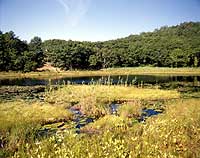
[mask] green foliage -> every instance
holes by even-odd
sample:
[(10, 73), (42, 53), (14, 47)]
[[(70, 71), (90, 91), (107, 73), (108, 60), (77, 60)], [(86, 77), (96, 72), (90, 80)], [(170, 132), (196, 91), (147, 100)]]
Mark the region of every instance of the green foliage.
[(41, 48), (42, 43), (41, 39), (38, 37), (34, 37), (31, 41), (29, 45), (24, 41), (22, 41), (16, 37), (15, 36), (14, 32), (10, 31), (3, 34), (1, 31), (0, 36), (0, 71), (7, 71), (11, 70), (16, 71), (26, 71), (24, 72), (33, 71), (37, 69), (35, 68), (42, 66), (43, 62), (43, 55), (42, 46)]
[(57, 40), (48, 40), (43, 43), (43, 49), (47, 51), (45, 51), (46, 56), (46, 60), (52, 62), (54, 65), (66, 70), (69, 69), (96, 69), (116, 67), (124, 67), (147, 66), (172, 67), (196, 67), (200, 66), (200, 47), (199, 49), (200, 41), (200, 22), (189, 22), (187, 23), (183, 23), (179, 25), (170, 27), (165, 26), (152, 32), (142, 33), (139, 35), (130, 35), (129, 37), (113, 40), (102, 42), (84, 42)]
[(32, 54), (31, 60), (35, 62), (36, 63), (36, 67), (41, 67), (43, 64), (43, 60), (44, 56), (42, 48), (42, 41), (40, 37), (35, 37), (30, 41), (29, 46), (29, 50), (31, 55)]
[(67, 41), (67, 42), (63, 40), (48, 40), (43, 43), (43, 49), (45, 53), (45, 59), (47, 62), (51, 62), (54, 66), (59, 67), (65, 70), (72, 69), (88, 69), (90, 63), (89, 62), (89, 58), (93, 51), (91, 46), (90, 46), (88, 42), (83, 42)]
[(127, 37), (103, 42), (86, 42), (58, 40), (55, 39), (42, 42), (41, 38), (37, 37), (34, 37), (29, 44), (17, 38), (12, 31), (4, 33), (0, 32), (0, 71), (7, 71), (11, 70), (16, 71), (33, 71), (42, 66), (44, 62), (49, 62), (54, 66), (58, 67), (64, 70), (81, 69), (97, 69), (119, 67), (153, 66), (162, 67), (200, 67), (200, 22), (186, 22), (179, 25), (170, 27), (166, 26), (162, 27), (151, 32), (142, 33), (139, 35), (131, 35)]
[(181, 67), (186, 66), (185, 63), (186, 65), (187, 57), (186, 55), (181, 49), (177, 48), (173, 50), (170, 54), (171, 61), (172, 65), (172, 67)]

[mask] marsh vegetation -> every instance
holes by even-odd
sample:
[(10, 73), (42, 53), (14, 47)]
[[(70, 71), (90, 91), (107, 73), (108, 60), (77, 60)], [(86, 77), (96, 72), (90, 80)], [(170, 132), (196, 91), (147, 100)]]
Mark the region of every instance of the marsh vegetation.
[[(200, 100), (200, 85), (198, 79), (190, 81), (178, 81), (150, 84), (145, 82), (134, 84), (136, 82), (119, 82), (115, 85), (106, 78), (106, 82), (91, 82), (88, 84), (77, 84), (68, 82), (64, 84), (36, 86), (1, 86), (0, 119), (0, 156), (5, 157), (109, 157), (199, 157), (200, 153), (200, 137), (199, 132), (200, 126), (199, 122), (200, 118), (200, 110), (199, 106)], [(34, 94), (31, 98), (27, 93)], [(9, 98), (5, 97), (12, 94), (13, 96)], [(9, 93), (6, 95), (1, 95), (4, 93)]]

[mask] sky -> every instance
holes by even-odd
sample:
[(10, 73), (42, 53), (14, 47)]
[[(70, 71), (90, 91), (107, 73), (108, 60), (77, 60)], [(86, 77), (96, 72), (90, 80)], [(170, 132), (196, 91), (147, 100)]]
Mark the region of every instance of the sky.
[(142, 32), (153, 31), (153, 30), (162, 26), (170, 26), (179, 24), (185, 22), (193, 21), (195, 22), (200, 21), (200, 0), (0, 0), (0, 30), (4, 32), (11, 31), (11, 30), (22, 40), (30, 41), (34, 36), (38, 36), (42, 38), (42, 40), (55, 39), (59, 39), (85, 41), (102, 41), (120, 38), (128, 36), (131, 34), (138, 34)]

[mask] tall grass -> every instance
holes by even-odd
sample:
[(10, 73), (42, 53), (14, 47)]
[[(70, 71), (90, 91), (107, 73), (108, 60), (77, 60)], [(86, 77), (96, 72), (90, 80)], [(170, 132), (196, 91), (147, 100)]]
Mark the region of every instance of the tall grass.
[[(93, 157), (97, 158), (102, 157), (153, 157), (199, 157), (200, 155), (200, 101), (199, 99), (180, 99), (180, 94), (175, 90), (165, 90), (142, 88), (137, 88), (132, 86), (120, 85), (103, 85), (99, 84), (83, 85), (69, 85), (59, 86), (57, 90), (49, 88), (45, 93), (45, 102), (27, 102), (18, 100), (14, 101), (0, 103), (0, 157), (12, 156), (13, 157), (42, 157), (46, 158), (63, 157)], [(96, 117), (96, 121), (87, 125), (81, 129), (81, 134), (79, 135), (69, 130), (65, 130), (52, 136), (42, 139), (37, 139), (37, 132), (43, 124), (64, 121), (69, 121), (73, 118), (72, 114), (67, 109), (73, 106), (75, 108), (79, 108), (81, 112), (87, 116), (92, 116)], [(168, 100), (165, 104), (165, 112), (152, 118), (148, 118), (145, 123), (135, 123), (133, 119), (139, 115), (144, 105), (148, 104), (148, 101), (155, 102), (155, 100)], [(112, 102), (118, 102), (123, 103), (118, 111), (119, 116), (110, 115), (108, 108)], [(155, 106), (161, 106), (156, 104)]]
[[(98, 123), (104, 127), (104, 133), (100, 133), (91, 135), (78, 135), (68, 132), (64, 133), (64, 134), (51, 137), (36, 144), (27, 144), (17, 152), (16, 152), (14, 157), (68, 157), (72, 158), (79, 157), (96, 157), (94, 158), (107, 157), (113, 158), (120, 157), (148, 157), (152, 158), (159, 157), (191, 157), (198, 158), (200, 155), (200, 136), (199, 132), (200, 126), (200, 105), (199, 107), (200, 100), (196, 99), (191, 99), (187, 100), (181, 100), (169, 103), (167, 106), (166, 113), (153, 118), (149, 118), (145, 124), (136, 124), (132, 127), (120, 126), (115, 127), (115, 130), (110, 130), (107, 128), (110, 124), (110, 118), (107, 117), (108, 126), (103, 125), (107, 121), (101, 121)], [(123, 122), (115, 116), (111, 119), (118, 120), (116, 124), (123, 124)]]
[(167, 90), (152, 89), (131, 87), (116, 85), (97, 85), (93, 84), (95, 85), (66, 85), (65, 87), (61, 88), (56, 91), (52, 91), (46, 94), (46, 98), (45, 101), (56, 104), (63, 105), (70, 107), (71, 105), (76, 104), (75, 106), (78, 108), (85, 114), (96, 117), (102, 116), (108, 114), (109, 110), (106, 110), (109, 105), (113, 102), (123, 102), (139, 100), (147, 100), (168, 99), (179, 98), (180, 94), (176, 91), (175, 90), (171, 90), (165, 91)]
[(80, 102), (80, 101), (88, 98), (89, 97), (93, 98), (100, 102), (111, 102), (119, 100), (129, 100), (144, 99), (148, 100), (165, 99), (172, 99), (179, 98), (180, 94), (175, 90), (167, 90), (153, 89), (143, 88), (129, 87), (117, 85), (109, 86), (111, 85), (68, 85), (56, 91), (52, 91), (52, 92), (46, 94), (46, 101), (49, 102), (54, 102), (56, 103), (61, 102)]
[(12, 102), (0, 103), (0, 144), (3, 149), (2, 152), (0, 148), (0, 156), (3, 152), (16, 151), (22, 145), (27, 142), (33, 141), (34, 140), (36, 136), (36, 132), (43, 124), (72, 119), (72, 117), (71, 113), (67, 111), (67, 110), (60, 106), (53, 106), (49, 104), (45, 103), (46, 104), (37, 102), (33, 103), (32, 103), (21, 101), (14, 101)]
[(120, 117), (121, 116), (122, 118), (126, 118), (128, 117), (133, 118), (131, 117), (136, 118), (137, 118), (141, 115), (143, 107), (142, 103), (140, 102), (142, 101), (133, 101), (135, 102), (130, 102), (123, 104), (120, 106), (118, 112)]

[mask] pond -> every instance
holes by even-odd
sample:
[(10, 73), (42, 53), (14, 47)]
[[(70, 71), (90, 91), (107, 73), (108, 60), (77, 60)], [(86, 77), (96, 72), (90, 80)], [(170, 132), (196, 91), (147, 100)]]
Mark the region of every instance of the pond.
[[(88, 134), (92, 132), (89, 131), (85, 132), (80, 130), (82, 129), (81, 128), (91, 123), (96, 121), (96, 119), (91, 117), (89, 117), (83, 114), (80, 110), (73, 107), (72, 106), (69, 110), (74, 114), (74, 118), (71, 123), (67, 122), (60, 122), (51, 124), (47, 124), (43, 126), (42, 127), (37, 133), (39, 137), (49, 136), (54, 135), (58, 132), (61, 131), (59, 132), (66, 130), (73, 130), (76, 134), (84, 133)], [(144, 123), (148, 118), (162, 113), (164, 111), (158, 111), (155, 109), (147, 108), (145, 108), (141, 110), (141, 115), (134, 119), (136, 124), (136, 122), (142, 122)], [(109, 105), (109, 107), (110, 115), (114, 115), (119, 116), (117, 110), (118, 112), (119, 107), (124, 105), (120, 104), (113, 103)]]
[(123, 83), (132, 84), (158, 84), (176, 82), (187, 82), (200, 84), (200, 76), (166, 76), (146, 75), (132, 75), (126, 76), (128, 75), (124, 75), (120, 76), (100, 76), (80, 77), (67, 77), (56, 79), (42, 79), (28, 78), (24, 78), (4, 79), (0, 79), (0, 86), (28, 86), (45, 85), (49, 85), (49, 84), (53, 85), (57, 85), (70, 83), (81, 84), (99, 83), (103, 84), (107, 83), (112, 84), (125, 84)]

